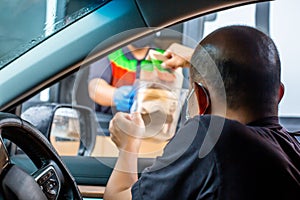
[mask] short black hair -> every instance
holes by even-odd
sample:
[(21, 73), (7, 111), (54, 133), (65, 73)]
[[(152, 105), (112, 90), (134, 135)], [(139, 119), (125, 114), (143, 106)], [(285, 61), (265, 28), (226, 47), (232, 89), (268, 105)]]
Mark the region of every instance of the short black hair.
[[(224, 85), (226, 95), (227, 107), (235, 110), (242, 107), (254, 112), (267, 113), (272, 113), (277, 112), (278, 104), (278, 93), (280, 85), (280, 76), (281, 66), (278, 51), (272, 39), (265, 34), (258, 30), (247, 26), (228, 26), (217, 30), (210, 34), (199, 43), (192, 57), (191, 77), (193, 81), (204, 81), (220, 94), (221, 92), (221, 85)], [(215, 79), (218, 72), (223, 82)]]

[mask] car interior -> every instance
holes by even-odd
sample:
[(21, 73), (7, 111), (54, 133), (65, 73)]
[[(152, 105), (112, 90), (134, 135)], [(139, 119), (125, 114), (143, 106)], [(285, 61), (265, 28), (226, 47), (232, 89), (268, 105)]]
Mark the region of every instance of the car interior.
[[(154, 43), (158, 48), (166, 50), (172, 43), (179, 43), (192, 48), (207, 34), (218, 27), (230, 24), (246, 24), (255, 27), (268, 34), (272, 35), (274, 31), (272, 17), (282, 4), (254, 0), (200, 1), (187, 0), (174, 3), (164, 0), (155, 3), (149, 0), (94, 0), (86, 2), (76, 0), (64, 1), (61, 9), (66, 11), (60, 18), (64, 20), (63, 24), (57, 22), (55, 30), (48, 36), (36, 40), (22, 52), (13, 53), (18, 56), (13, 58), (9, 55), (1, 57), (0, 74), (0, 94), (7, 94), (0, 97), (0, 125), (1, 138), (0, 147), (2, 158), (0, 172), (4, 169), (9, 169), (3, 180), (4, 185), (0, 191), (0, 199), (26, 199), (30, 198), (24, 193), (36, 193), (35, 199), (43, 199), (45, 193), (46, 199), (102, 199), (106, 184), (112, 171), (118, 155), (118, 150), (109, 137), (109, 123), (114, 114), (99, 113), (95, 109), (95, 104), (89, 96), (88, 91), (88, 83), (89, 69), (91, 64), (124, 46), (151, 34), (155, 35)], [(152, 164), (156, 156), (160, 156), (168, 140), (159, 141), (147, 140), (143, 142), (138, 162), (139, 173)], [(280, 116), (280, 123), (300, 141), (300, 115), (286, 108), (289, 100), (284, 100)], [(180, 107), (176, 130), (184, 123), (186, 104), (182, 100)], [(189, 73), (186, 67), (182, 72), (184, 79), (182, 88), (189, 89)], [(32, 2), (32, 9), (50, 6)], [(31, 186), (26, 192), (22, 186), (24, 183)], [(274, 34), (280, 42), (279, 34)], [(287, 90), (287, 96), (293, 94)], [(4, 48), (9, 48), (10, 42)], [(283, 61), (283, 68), (287, 65)], [(81, 12), (79, 18), (77, 11)], [(284, 78), (289, 79), (284, 73)], [(37, 182), (38, 186), (32, 182)]]

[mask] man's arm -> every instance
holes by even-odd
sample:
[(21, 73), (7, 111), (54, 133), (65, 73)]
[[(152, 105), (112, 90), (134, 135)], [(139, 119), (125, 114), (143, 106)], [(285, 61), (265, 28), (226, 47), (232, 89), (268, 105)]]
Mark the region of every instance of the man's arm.
[(162, 66), (166, 68), (176, 69), (179, 67), (190, 67), (190, 63), (192, 55), (194, 51), (194, 49), (188, 47), (177, 43), (173, 43), (173, 44), (169, 46), (167, 50), (165, 51), (164, 55), (167, 59), (162, 63)]
[(107, 184), (106, 189), (104, 195), (104, 199), (109, 200), (115, 200), (113, 199), (120, 200), (118, 199), (131, 200), (132, 198), (131, 193), (131, 189), (132, 185), (136, 182), (138, 178), (137, 173), (137, 155), (139, 154), (133, 154), (129, 152), (121, 151), (120, 151), (118, 160), (112, 173)]
[(137, 163), (139, 148), (140, 148), (141, 138), (145, 131), (144, 123), (139, 113), (130, 114), (122, 113), (117, 113), (111, 121), (110, 126), (110, 131), (112, 136), (111, 140), (115, 143), (119, 150), (119, 157), (117, 161), (114, 169), (110, 177), (103, 197), (107, 200), (122, 199), (132, 199), (131, 193), (131, 189), (132, 185), (136, 182), (138, 178), (137, 173)]

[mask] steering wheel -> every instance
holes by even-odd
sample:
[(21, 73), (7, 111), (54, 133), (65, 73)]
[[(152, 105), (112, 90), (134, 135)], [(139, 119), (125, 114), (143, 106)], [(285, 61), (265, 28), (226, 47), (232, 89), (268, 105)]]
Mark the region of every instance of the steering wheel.
[[(51, 199), (49, 200), (64, 199), (82, 199), (80, 192), (74, 179), (64, 164), (56, 151), (42, 133), (37, 130), (34, 126), (15, 115), (7, 113), (0, 113), (0, 179), (1, 183), (0, 192), (0, 196), (5, 199), (13, 199), (23, 200), (27, 199), (36, 200)], [(3, 142), (3, 139), (7, 139), (14, 143), (24, 151), (38, 169), (34, 173), (30, 175), (19, 167), (12, 163), (6, 147)]]

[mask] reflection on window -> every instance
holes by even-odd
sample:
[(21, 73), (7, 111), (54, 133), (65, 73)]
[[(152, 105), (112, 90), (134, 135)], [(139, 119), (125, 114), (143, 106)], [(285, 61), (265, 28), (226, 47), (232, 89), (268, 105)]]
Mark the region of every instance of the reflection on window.
[(103, 5), (103, 4), (109, 0), (89, 0), (85, 1), (75, 0), (46, 0), (42, 1), (22, 0), (16, 0), (12, 1), (0, 1), (1, 12), (0, 17), (0, 69), (13, 60), (31, 48), (35, 46), (54, 33), (62, 29), (73, 22), (84, 16)]

